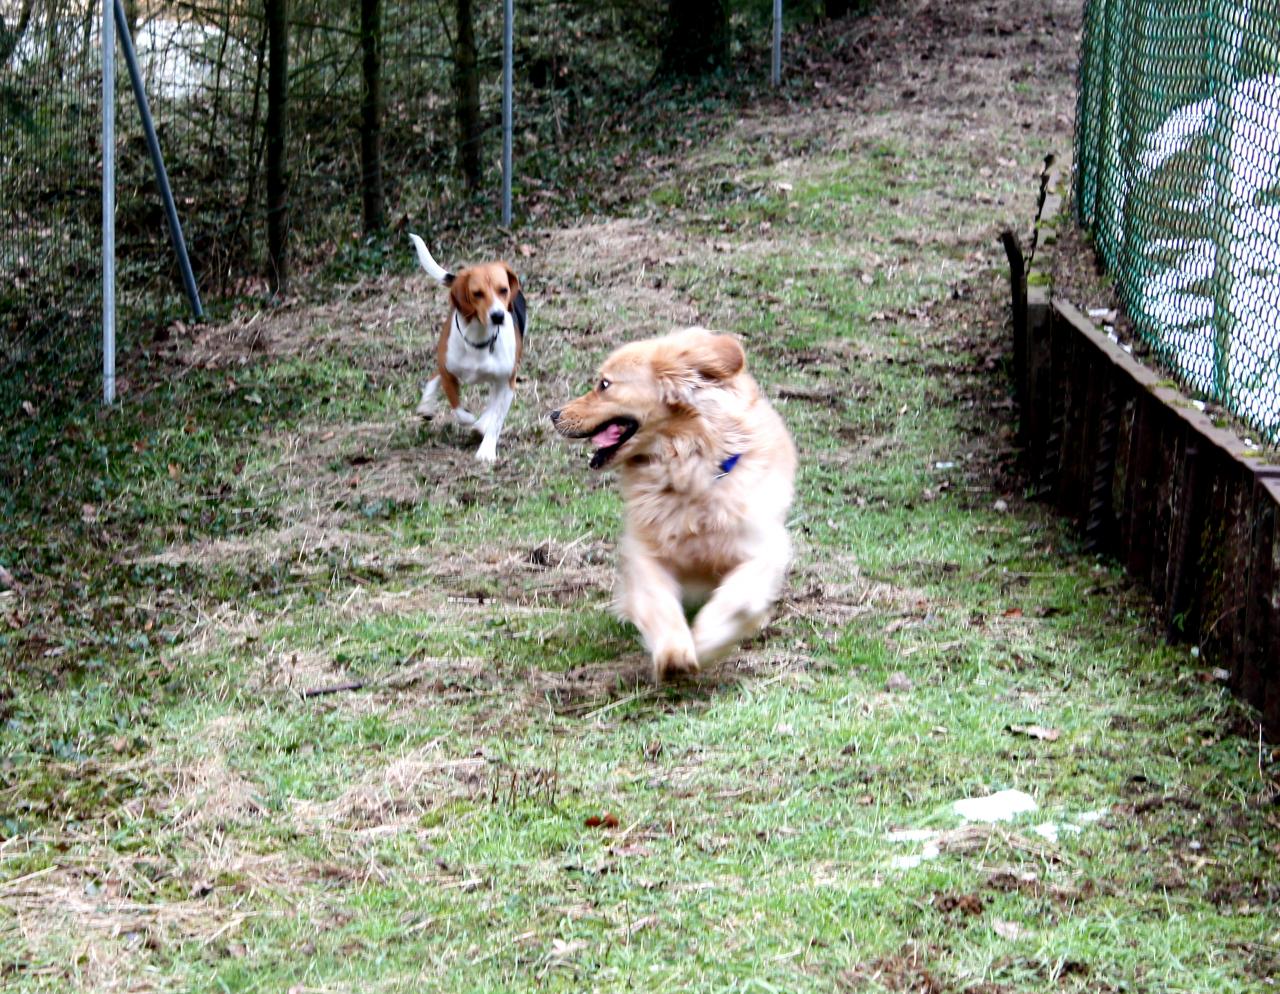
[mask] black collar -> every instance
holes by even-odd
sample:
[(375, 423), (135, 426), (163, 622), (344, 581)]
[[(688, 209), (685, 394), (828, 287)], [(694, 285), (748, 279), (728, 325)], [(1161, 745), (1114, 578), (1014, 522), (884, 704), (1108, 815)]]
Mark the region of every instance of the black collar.
[(494, 332), (492, 336), (486, 341), (478, 343), (473, 341), (466, 336), (461, 325), (458, 312), (455, 309), (454, 316), (454, 325), (456, 330), (466, 343), (470, 346), (477, 349), (482, 349), (487, 348), (492, 354), (496, 342), (501, 332), (501, 328)]

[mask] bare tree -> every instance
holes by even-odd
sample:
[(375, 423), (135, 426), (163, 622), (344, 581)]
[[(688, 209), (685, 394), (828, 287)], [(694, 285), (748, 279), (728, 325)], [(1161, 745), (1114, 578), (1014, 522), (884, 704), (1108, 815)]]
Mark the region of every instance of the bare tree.
[(286, 172), (286, 111), (288, 71), (287, 0), (264, 0), (268, 39), (268, 66), (266, 132), (266, 168), (268, 247), (268, 280), (272, 294), (282, 293), (287, 283), (287, 258), (289, 215), (288, 188)]
[(382, 229), (385, 225), (381, 146), (382, 116), (381, 77), (382, 37), (382, 0), (360, 0), (360, 16), (362, 56), (361, 153), (363, 224), (366, 235)]
[(659, 73), (676, 76), (696, 76), (705, 74), (727, 66), (729, 59), (729, 39), (728, 6), (726, 0), (668, 0), (667, 24)]
[(479, 75), (472, 5), (472, 0), (456, 0), (457, 28), (454, 56), (454, 82), (456, 115), (458, 130), (457, 145), (458, 157), (467, 187), (474, 188), (479, 185), (481, 178), (481, 139)]

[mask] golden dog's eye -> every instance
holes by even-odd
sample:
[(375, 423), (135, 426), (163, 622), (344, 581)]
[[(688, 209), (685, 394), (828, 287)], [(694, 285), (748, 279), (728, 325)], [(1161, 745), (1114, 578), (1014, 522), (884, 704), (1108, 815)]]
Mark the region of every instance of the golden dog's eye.
[(612, 383), (606, 378), (602, 378), (598, 385), (598, 391), (602, 393), (606, 391)]
[(510, 289), (503, 287), (498, 290), (499, 295), (504, 297), (508, 295)]

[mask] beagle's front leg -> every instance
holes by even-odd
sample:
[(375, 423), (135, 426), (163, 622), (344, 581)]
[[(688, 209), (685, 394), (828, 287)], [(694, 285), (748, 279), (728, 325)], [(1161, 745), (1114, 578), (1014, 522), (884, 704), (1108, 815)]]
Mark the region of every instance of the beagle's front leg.
[(494, 386), (493, 394), (486, 408), (476, 420), (473, 427), (483, 434), (484, 438), (476, 454), (478, 460), (490, 462), (496, 460), (498, 440), (502, 430), (514, 396), (512, 389), (507, 382), (503, 381)]

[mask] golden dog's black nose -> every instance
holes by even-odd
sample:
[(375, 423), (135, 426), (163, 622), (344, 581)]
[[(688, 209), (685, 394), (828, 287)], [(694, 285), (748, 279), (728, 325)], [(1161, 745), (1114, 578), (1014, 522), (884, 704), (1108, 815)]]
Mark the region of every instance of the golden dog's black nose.
[(549, 416), (553, 423), (557, 423), (561, 416), (561, 410), (556, 410), (551, 412), (550, 412)]

